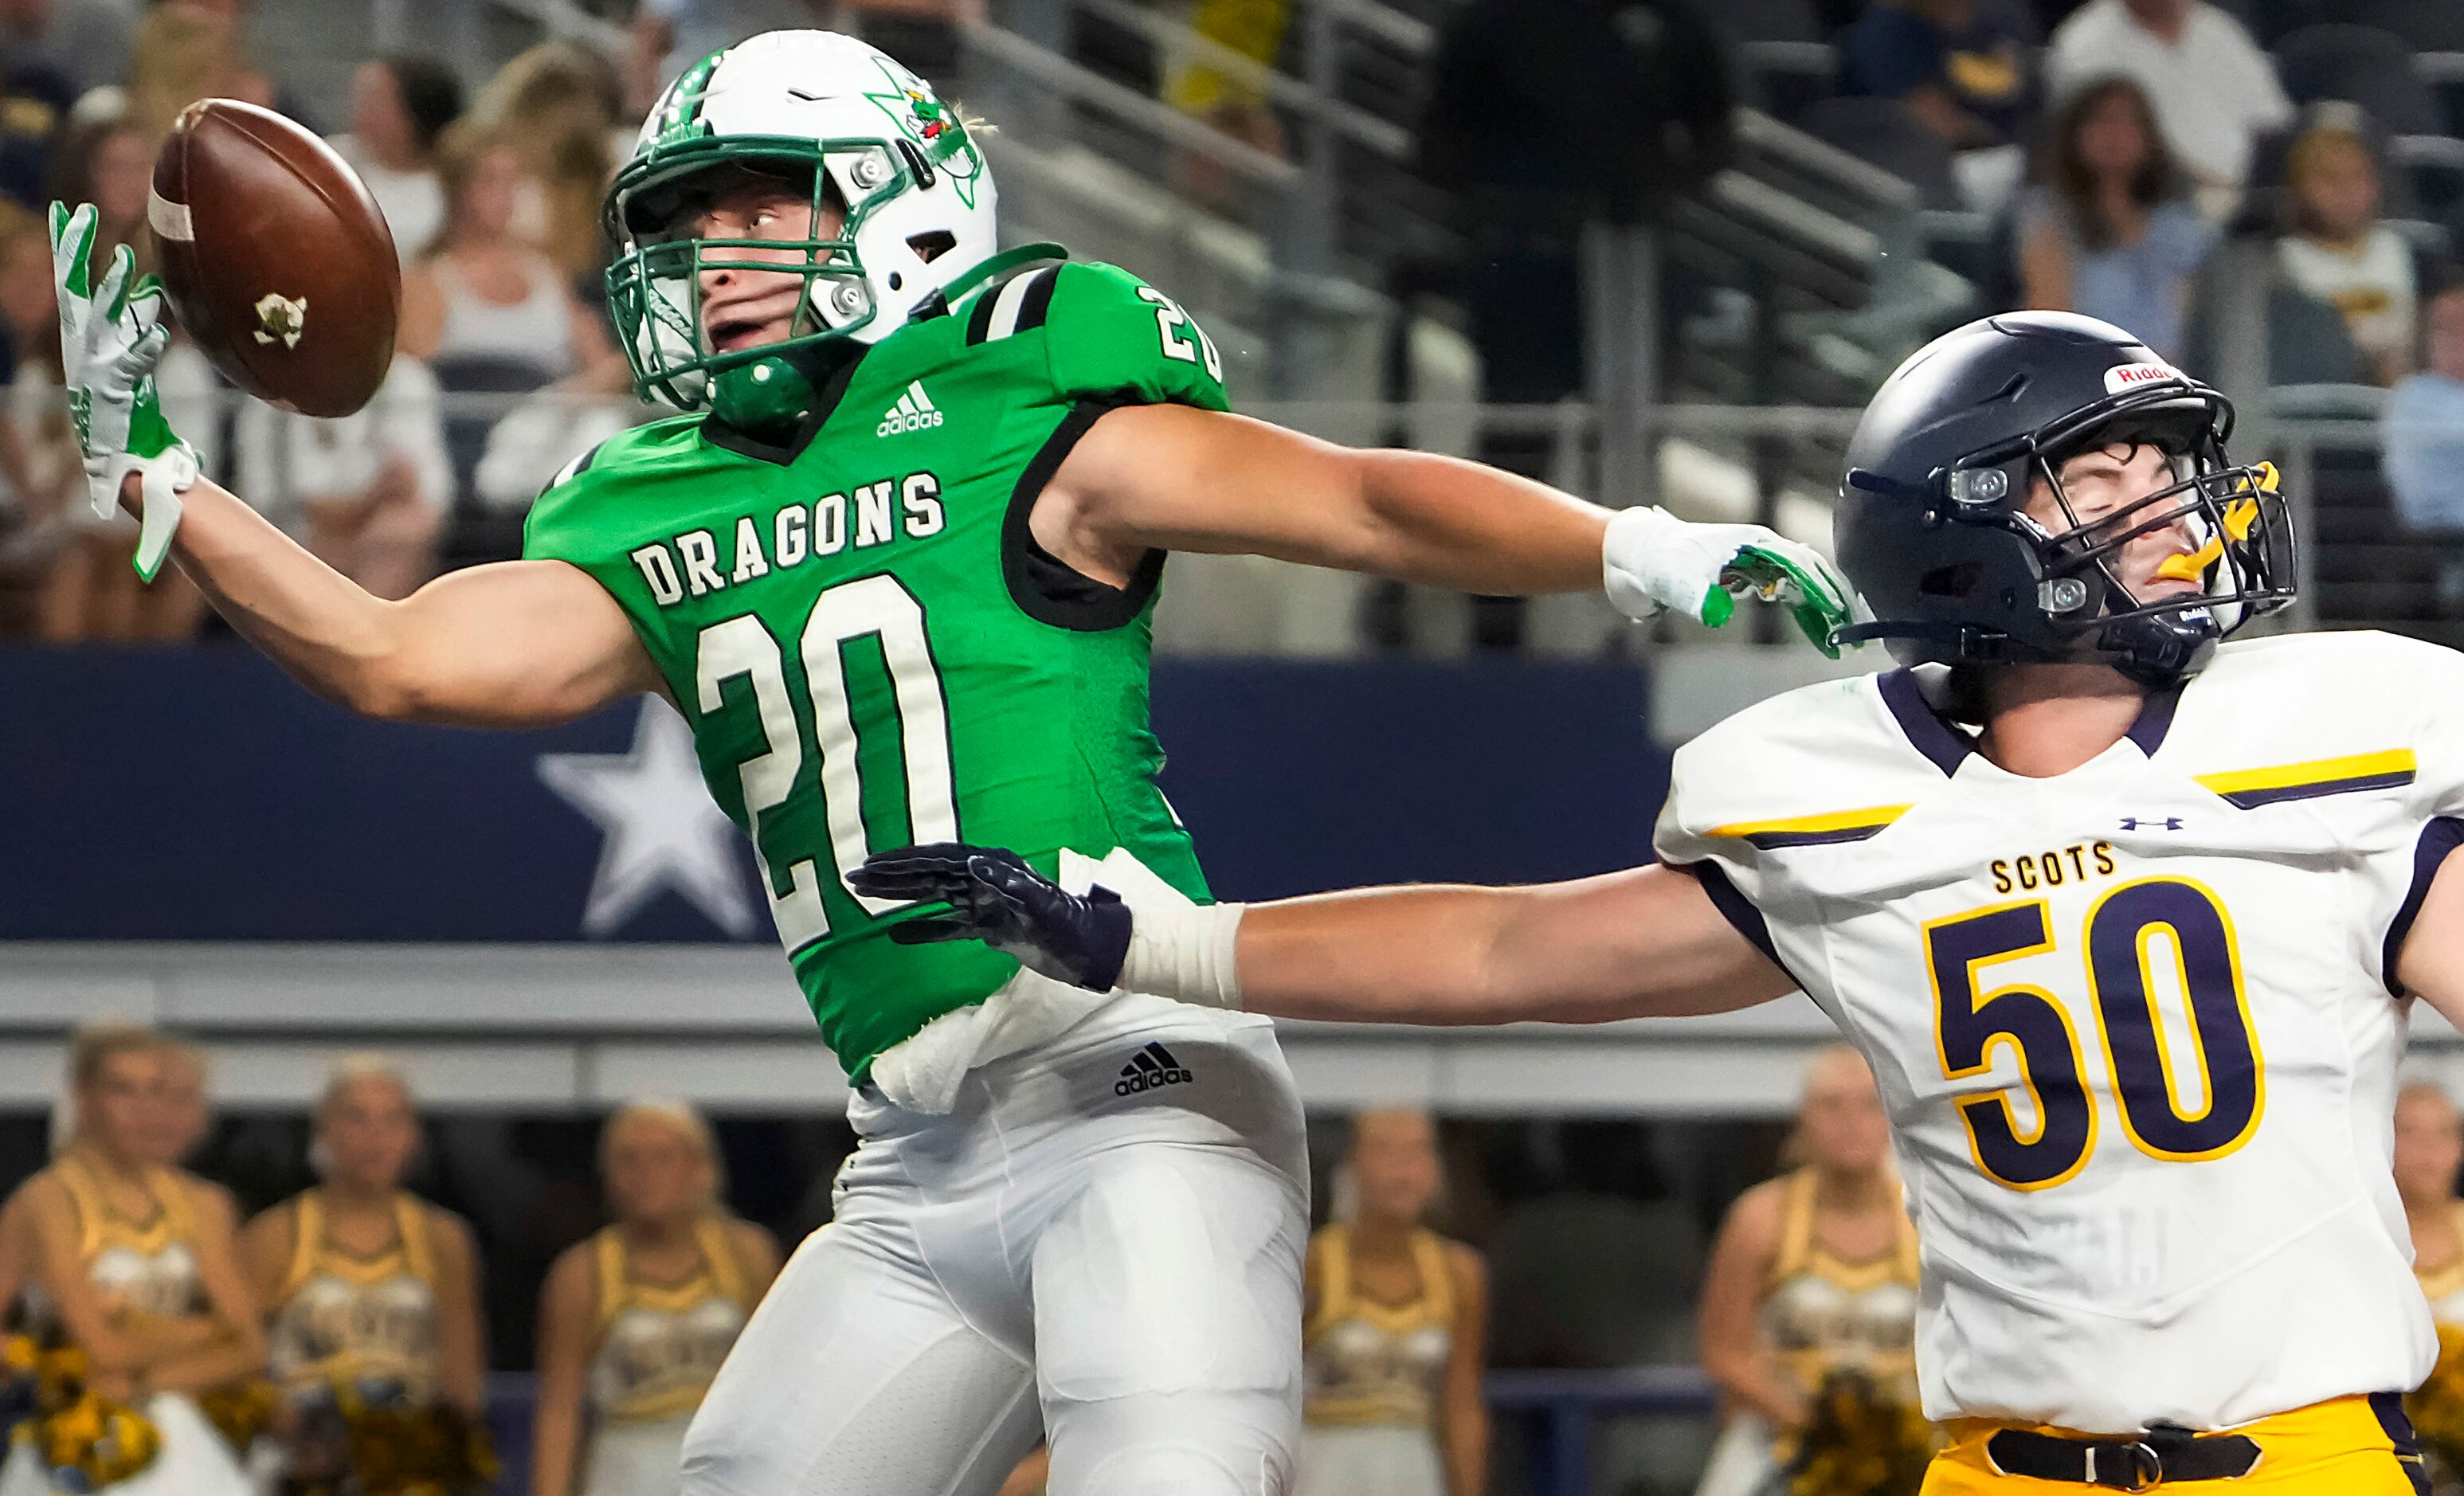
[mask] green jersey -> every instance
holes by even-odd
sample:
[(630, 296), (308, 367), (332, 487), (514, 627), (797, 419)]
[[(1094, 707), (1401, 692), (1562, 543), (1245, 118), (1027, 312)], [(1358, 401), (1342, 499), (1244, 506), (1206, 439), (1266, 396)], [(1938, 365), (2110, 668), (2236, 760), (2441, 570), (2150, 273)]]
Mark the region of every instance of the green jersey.
[(700, 415), (671, 419), (618, 434), (559, 476), (529, 516), (524, 554), (581, 566), (619, 602), (692, 725), (707, 787), (756, 845), (779, 934), (823, 1033), (851, 1078), (935, 1017), (984, 999), (1017, 971), (1015, 960), (974, 942), (902, 947), (886, 931), (914, 908), (856, 896), (844, 880), (872, 851), (957, 839), (1014, 848), (1049, 876), (1064, 847), (1098, 858), (1123, 847), (1192, 898), (1208, 896), (1188, 838), (1154, 781), (1163, 759), (1148, 719), (1151, 619), (1163, 556), (1150, 554), (1125, 590), (1076, 574), (1041, 550), (1027, 528), (1031, 506), (1074, 443), (1103, 411), (1127, 402), (1224, 407), (1219, 352), (1177, 304), (1118, 268), (1045, 261), (1023, 268), (879, 341), (826, 385), (795, 442), (770, 449)]

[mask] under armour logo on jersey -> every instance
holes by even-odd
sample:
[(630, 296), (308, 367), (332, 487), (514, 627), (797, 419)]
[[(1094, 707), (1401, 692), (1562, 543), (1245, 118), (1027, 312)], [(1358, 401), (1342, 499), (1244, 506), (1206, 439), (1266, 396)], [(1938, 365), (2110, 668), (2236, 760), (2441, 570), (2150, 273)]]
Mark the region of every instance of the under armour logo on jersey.
[(1120, 1071), (1121, 1079), (1114, 1088), (1116, 1096), (1126, 1096), (1165, 1086), (1188, 1082), (1194, 1079), (1192, 1072), (1181, 1066), (1175, 1056), (1160, 1044), (1150, 1042)]
[(2142, 829), (2159, 829), (2168, 831), (2182, 830), (2185, 825), (2184, 819), (2179, 817), (2149, 817), (2124, 816), (2120, 818), (2119, 826), (2122, 831), (2134, 831)]
[(935, 428), (943, 424), (944, 416), (933, 404), (919, 381), (912, 382), (896, 403), (885, 415), (876, 429), (876, 435), (884, 437)]

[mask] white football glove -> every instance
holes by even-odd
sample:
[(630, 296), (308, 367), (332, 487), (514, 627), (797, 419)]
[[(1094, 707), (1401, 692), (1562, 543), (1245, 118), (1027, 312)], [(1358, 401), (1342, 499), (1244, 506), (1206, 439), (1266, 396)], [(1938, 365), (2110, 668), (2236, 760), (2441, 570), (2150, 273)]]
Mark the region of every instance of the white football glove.
[(1832, 632), (1853, 620), (1855, 591), (1830, 562), (1809, 547), (1760, 525), (1687, 522), (1656, 506), (1623, 509), (1610, 519), (1603, 546), (1605, 587), (1611, 601), (1629, 620), (1645, 621), (1669, 608), (1712, 627), (1725, 624), (1734, 611), (1734, 594), (1749, 592), (1787, 606), (1803, 633), (1829, 657), (1839, 655)]
[(136, 276), (130, 247), (119, 246), (99, 283), (90, 263), (99, 212), (89, 204), (73, 210), (56, 201), (51, 205), (50, 226), (62, 341), (63, 379), (96, 515), (107, 520), (116, 513), (122, 480), (131, 472), (141, 474), (143, 502), (134, 569), (150, 583), (166, 557), (182, 511), (178, 494), (196, 482), (200, 470), (195, 451), (169, 428), (161, 409), (153, 371), (168, 341), (164, 294), (156, 276)]

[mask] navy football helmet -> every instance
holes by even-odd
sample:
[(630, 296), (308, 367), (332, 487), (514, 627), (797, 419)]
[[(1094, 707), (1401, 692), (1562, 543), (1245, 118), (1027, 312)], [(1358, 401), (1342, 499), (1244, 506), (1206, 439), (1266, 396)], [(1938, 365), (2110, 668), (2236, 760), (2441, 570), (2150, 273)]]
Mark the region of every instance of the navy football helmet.
[[(2234, 418), (2231, 404), (2116, 326), (2067, 313), (2024, 312), (1981, 319), (1939, 338), (1906, 360), (1875, 395), (1852, 438), (1834, 518), (1837, 561), (1872, 609), (1873, 620), (1838, 631), (1841, 643), (1881, 638), (1902, 663), (2103, 663), (2158, 685), (2199, 670), (2220, 638), (2293, 600), (2295, 533), (2272, 466), (2233, 466), (2224, 450)], [(2065, 458), (2115, 443), (2155, 446), (2170, 458), (2178, 481), (2082, 524), (2058, 480)], [(2198, 548), (2177, 563), (2202, 590), (2143, 603), (2123, 585), (2114, 565), (2128, 540), (2176, 523), (2188, 527)], [(2048, 484), (2063, 522), (2048, 525), (2025, 512), (2035, 484)]]

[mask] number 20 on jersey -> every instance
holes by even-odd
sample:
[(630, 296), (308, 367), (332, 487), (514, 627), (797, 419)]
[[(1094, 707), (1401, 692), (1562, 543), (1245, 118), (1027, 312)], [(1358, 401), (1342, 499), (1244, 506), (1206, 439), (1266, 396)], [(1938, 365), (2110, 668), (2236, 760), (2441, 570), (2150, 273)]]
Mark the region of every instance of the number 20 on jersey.
[[(2255, 1132), (2264, 1104), (2263, 1067), (2230, 915), (2212, 891), (2189, 878), (2157, 878), (2123, 885), (2103, 893), (2088, 911), (2082, 935), (2087, 986), (2121, 1125), (2136, 1149), (2159, 1160), (2191, 1162), (2221, 1157), (2241, 1148)], [(2005, 1088), (1957, 1101), (1977, 1165), (1987, 1176), (2016, 1191), (2047, 1189), (2074, 1178), (2095, 1151), (2101, 1104), (2086, 1087), (2081, 1039), (2067, 1009), (2046, 990), (2021, 982), (1988, 987), (1990, 967), (2057, 950), (2046, 900), (2004, 903), (1931, 922), (1925, 927), (1925, 957), (1936, 1004), (1936, 1039), (1944, 1075), (1954, 1081), (1987, 1074), (1998, 1045), (2014, 1049), (2035, 1119), (2023, 1125)], [(2171, 1052), (2162, 1013), (2177, 994), (2192, 1039), (2185, 1055)], [(2170, 948), (2176, 980), (2163, 979), (2152, 957), (2160, 944)], [(2183, 1103), (2186, 1066), (2201, 1078), (2195, 1107)]]

